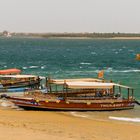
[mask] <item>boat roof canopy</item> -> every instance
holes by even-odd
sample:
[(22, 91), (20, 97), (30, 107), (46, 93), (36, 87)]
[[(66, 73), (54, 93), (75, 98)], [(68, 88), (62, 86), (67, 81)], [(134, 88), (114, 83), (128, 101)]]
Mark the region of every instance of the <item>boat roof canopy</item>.
[(49, 79), (49, 82), (52, 84), (63, 85), (65, 84), (68, 88), (75, 89), (109, 89), (113, 88), (113, 86), (121, 87), (123, 88), (130, 89), (134, 89), (131, 87), (122, 85), (115, 83), (108, 82), (104, 82), (104, 80), (97, 79), (93, 78), (81, 78), (79, 79)]
[(67, 82), (102, 82), (103, 80), (92, 78), (81, 78), (79, 79), (50, 79), (50, 83), (55, 84), (65, 84)]
[(37, 78), (39, 76), (31, 75), (0, 75), (0, 78)]
[(121, 87), (128, 89), (133, 89), (131, 87), (125, 86), (118, 84), (114, 83), (110, 83), (96, 82), (86, 82), (82, 81), (84, 82), (80, 82), (74, 81), (76, 82), (66, 82), (67, 87), (73, 89), (110, 89), (114, 87), (112, 86), (116, 86)]
[(20, 69), (12, 68), (14, 69), (10, 69), (0, 70), (0, 75), (15, 74), (17, 74), (21, 73), (21, 70)]
[(100, 88), (101, 89), (109, 89), (113, 88), (114, 84), (112, 83), (108, 83), (94, 82), (66, 82), (66, 86), (67, 84), (68, 88), (77, 89), (92, 89), (90, 88), (96, 89)]

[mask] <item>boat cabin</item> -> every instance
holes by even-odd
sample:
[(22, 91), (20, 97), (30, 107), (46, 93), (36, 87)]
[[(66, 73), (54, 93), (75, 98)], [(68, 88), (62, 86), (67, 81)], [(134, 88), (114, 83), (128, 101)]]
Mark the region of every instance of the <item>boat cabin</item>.
[[(46, 80), (46, 84), (48, 91), (48, 93), (52, 93), (57, 94), (60, 98), (61, 96), (64, 100), (71, 99), (90, 100), (94, 99), (98, 100), (103, 99), (128, 99), (126, 100), (134, 99), (134, 92), (133, 88), (126, 86), (114, 83), (107, 81), (109, 82), (102, 81), (104, 80), (89, 78), (84, 78), (80, 79), (48, 79)], [(125, 96), (124, 94), (125, 92)]]

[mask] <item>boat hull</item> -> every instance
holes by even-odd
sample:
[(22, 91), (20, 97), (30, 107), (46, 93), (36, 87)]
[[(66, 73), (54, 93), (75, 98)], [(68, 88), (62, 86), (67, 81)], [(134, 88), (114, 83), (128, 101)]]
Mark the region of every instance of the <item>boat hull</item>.
[(34, 81), (28, 82), (24, 81), (26, 82), (19, 82), (11, 83), (3, 84), (3, 89), (4, 89), (7, 88), (5, 89), (16, 88), (25, 87), (29, 87), (37, 85), (39, 85), (39, 81)]
[(72, 110), (79, 111), (103, 111), (120, 110), (133, 109), (135, 104), (134, 101), (126, 100), (110, 102), (93, 102), (89, 101), (85, 102), (76, 102), (60, 100), (53, 101), (41, 100), (27, 99), (17, 98), (13, 97), (15, 98), (10, 97), (9, 100), (17, 105), (17, 106), (28, 109), (47, 110), (55, 110), (72, 111)]

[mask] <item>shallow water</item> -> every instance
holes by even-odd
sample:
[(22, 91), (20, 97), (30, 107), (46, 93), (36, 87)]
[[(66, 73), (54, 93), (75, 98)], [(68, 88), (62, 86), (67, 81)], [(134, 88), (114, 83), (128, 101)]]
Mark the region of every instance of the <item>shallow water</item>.
[(140, 107), (136, 106), (134, 109), (129, 110), (113, 111), (91, 111), (83, 112), (73, 111), (68, 113), (68, 114), (73, 116), (76, 117), (89, 119), (101, 121), (116, 121), (128, 123), (132, 123), (140, 125)]

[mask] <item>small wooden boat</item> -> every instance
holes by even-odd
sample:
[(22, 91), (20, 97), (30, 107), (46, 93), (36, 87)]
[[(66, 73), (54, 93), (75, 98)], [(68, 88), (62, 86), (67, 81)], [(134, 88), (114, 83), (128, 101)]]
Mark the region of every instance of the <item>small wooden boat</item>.
[(41, 80), (39, 76), (31, 75), (0, 75), (0, 87), (1, 91), (3, 89), (15, 88), (24, 87), (39, 87), (40, 83)]
[(40, 82), (41, 80), (39, 76), (31, 75), (25, 75), (21, 74), (21, 70), (20, 69), (12, 68), (14, 69), (10, 69), (0, 70), (0, 91), (2, 90), (6, 90), (10, 88), (14, 88), (27, 87), (38, 87), (40, 86)]
[(12, 69), (8, 69), (0, 70), (0, 75), (7, 75), (20, 74), (21, 72), (21, 70), (19, 69), (14, 68)]
[[(99, 110), (97, 111), (118, 110), (133, 109), (135, 104), (135, 100), (133, 94), (133, 88), (114, 83), (104, 81), (96, 79), (89, 78), (87, 79), (68, 79), (62, 80), (48, 79), (46, 85), (47, 85), (47, 89), (44, 93), (36, 91), (28, 92), (25, 93), (24, 96), (6, 96), (7, 99), (14, 103), (18, 106), (25, 108), (52, 110), (67, 110), (88, 111), (94, 111)], [(122, 92), (122, 88), (127, 90), (127, 96), (123, 96)]]

